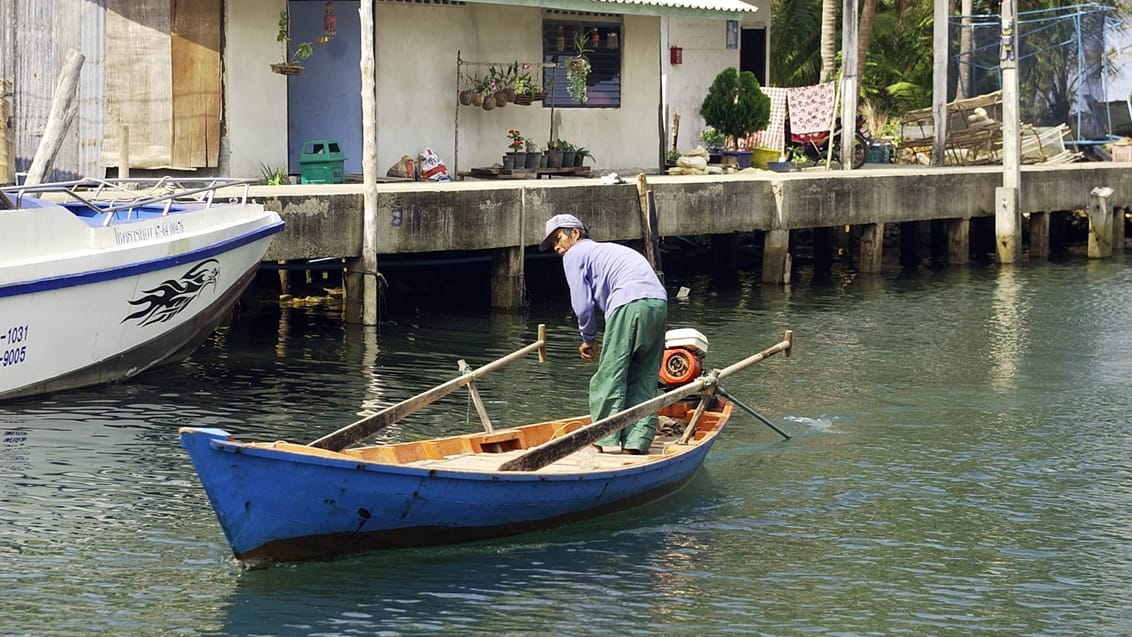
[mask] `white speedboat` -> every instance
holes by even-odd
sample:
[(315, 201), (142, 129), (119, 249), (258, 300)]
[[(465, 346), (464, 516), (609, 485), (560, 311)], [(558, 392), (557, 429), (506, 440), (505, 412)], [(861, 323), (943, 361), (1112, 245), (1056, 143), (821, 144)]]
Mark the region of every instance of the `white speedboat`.
[(252, 280), (274, 234), (284, 229), (279, 215), (248, 199), (250, 181), (214, 178), (162, 179), (89, 180), (0, 188), (0, 400), (57, 391), (128, 378), (156, 366), (185, 358), (210, 334)]

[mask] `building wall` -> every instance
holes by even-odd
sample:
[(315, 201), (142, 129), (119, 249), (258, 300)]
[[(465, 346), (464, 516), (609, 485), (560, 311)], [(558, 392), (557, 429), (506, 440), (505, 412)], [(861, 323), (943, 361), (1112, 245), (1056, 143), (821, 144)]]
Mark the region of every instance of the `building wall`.
[(680, 113), (677, 141), (677, 150), (688, 151), (700, 144), (699, 134), (706, 124), (699, 112), (699, 108), (715, 76), (724, 69), (739, 66), (739, 48), (727, 49), (726, 20), (718, 20), (683, 18), (669, 18), (666, 53), (673, 47), (681, 47), (683, 63), (672, 65), (670, 56), (665, 60), (667, 68), (666, 87), (669, 115), (666, 128), (669, 132), (668, 142), (671, 147), (672, 114)]
[(3, 21), (0, 51), (0, 74), (12, 83), (11, 101), (13, 110), (12, 151), (9, 158), (17, 171), (27, 171), (35, 157), (46, 128), (60, 73), (71, 49), (85, 56), (76, 93), (77, 112), (46, 177), (50, 180), (72, 179), (81, 176), (101, 177), (103, 173), (99, 147), (105, 123), (104, 67), (105, 61), (104, 0), (8, 0), (0, 4), (0, 17)]
[(486, 74), (489, 64), (530, 63), (534, 72), (541, 61), (541, 11), (535, 8), (472, 4), (461, 7), (379, 4), (377, 13), (379, 166), (385, 168), (405, 153), (412, 156), (429, 146), (455, 171), (498, 163), (508, 148), (507, 130), (517, 129), (544, 149), (551, 136), (552, 121), (558, 137), (591, 150), (601, 169), (655, 168), (661, 142), (658, 109), (659, 94), (658, 33), (659, 17), (624, 16), (622, 42), (623, 58), (621, 107), (617, 108), (556, 108), (552, 110), (541, 103), (525, 106), (512, 104), (490, 111), (471, 106), (458, 107), (457, 56), (467, 63), (459, 67), (464, 74)]
[(254, 178), (261, 175), (261, 166), (276, 167), (287, 165), (288, 141), (287, 77), (270, 71), (270, 64), (281, 61), (281, 48), (276, 42), (278, 15), (286, 6), (285, 0), (226, 0), (225, 5), (225, 30), (223, 59), (224, 121), (221, 140), (220, 175)]
[[(536, 66), (541, 60), (541, 9), (478, 4), (460, 6), (378, 3), (375, 8), (378, 133), (378, 170), (381, 175), (404, 154), (414, 157), (427, 147), (439, 154), (452, 172), (499, 163), (508, 146), (507, 130), (518, 129), (544, 149), (551, 135), (551, 110), (538, 103), (528, 106), (510, 105), (490, 111), (470, 106), (458, 107), (457, 58), (473, 63), (459, 67), (466, 73), (486, 73), (489, 63), (528, 62)], [(227, 3), (225, 66), (225, 140), (228, 175), (257, 176), (262, 164), (277, 166), (287, 162), (287, 81), (295, 81), (269, 72), (268, 65), (280, 56), (275, 46), (276, 17), (285, 4), (279, 0), (244, 0)], [(591, 150), (599, 170), (657, 169), (663, 143), (660, 101), (660, 17), (625, 16), (623, 22), (623, 53), (622, 104), (620, 108), (554, 108), (553, 121), (559, 138)], [(339, 111), (349, 110), (338, 101), (307, 112), (306, 117), (335, 118)], [(362, 126), (360, 121), (335, 122), (336, 135), (360, 137)], [(328, 74), (358, 74), (356, 53), (353, 60), (336, 63)], [(292, 149), (304, 140), (291, 140)], [(318, 81), (335, 81), (331, 75)]]

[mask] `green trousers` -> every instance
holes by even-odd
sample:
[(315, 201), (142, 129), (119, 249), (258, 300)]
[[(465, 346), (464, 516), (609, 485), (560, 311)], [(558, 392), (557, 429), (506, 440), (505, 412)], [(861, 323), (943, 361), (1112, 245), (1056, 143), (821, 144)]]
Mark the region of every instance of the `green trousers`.
[[(591, 418), (595, 421), (655, 397), (657, 393), (659, 372), (667, 327), (667, 302), (659, 299), (640, 299), (617, 308), (605, 318), (605, 325), (597, 370), (590, 381), (589, 396)], [(657, 416), (652, 414), (639, 420), (618, 432), (611, 434), (597, 443), (607, 450), (618, 447), (646, 452), (656, 434)]]

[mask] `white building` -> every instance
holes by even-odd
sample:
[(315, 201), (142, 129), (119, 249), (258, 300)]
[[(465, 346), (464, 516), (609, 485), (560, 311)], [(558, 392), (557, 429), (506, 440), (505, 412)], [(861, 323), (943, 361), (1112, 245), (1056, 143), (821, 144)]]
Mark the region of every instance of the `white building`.
[[(0, 7), (0, 78), (11, 79), (14, 114), (11, 135), (16, 169), (27, 169), (42, 136), (62, 59), (72, 47), (85, 55), (78, 114), (51, 178), (112, 172), (125, 157), (133, 170), (191, 170), (231, 176), (259, 177), (265, 167), (285, 166), (299, 173), (299, 154), (305, 141), (334, 140), (342, 147), (347, 174), (361, 173), (360, 6), (358, 0), (13, 0)], [(598, 170), (658, 170), (671, 143), (672, 113), (681, 113), (678, 148), (692, 148), (703, 125), (697, 107), (716, 73), (729, 65), (753, 71), (766, 83), (770, 0), (747, 3), (740, 0), (380, 0), (374, 3), (378, 169), (382, 172), (400, 158), (432, 147), (453, 171), (496, 163), (508, 149), (508, 131), (516, 128), (543, 148), (552, 135), (591, 150)], [(573, 52), (573, 31), (596, 32), (588, 103), (571, 102), (564, 91), (564, 71), (555, 75), (557, 90), (542, 103), (491, 110), (457, 105), (459, 75), (482, 73), (512, 62), (527, 63), (536, 79), (543, 63), (561, 62)], [(327, 8), (333, 9), (337, 32), (325, 45), (316, 45), (301, 75), (279, 75), (269, 67), (283, 58), (277, 38), (280, 11), (288, 10), (293, 42), (314, 41), (324, 34)], [(126, 154), (118, 143), (123, 137), (130, 141)]]

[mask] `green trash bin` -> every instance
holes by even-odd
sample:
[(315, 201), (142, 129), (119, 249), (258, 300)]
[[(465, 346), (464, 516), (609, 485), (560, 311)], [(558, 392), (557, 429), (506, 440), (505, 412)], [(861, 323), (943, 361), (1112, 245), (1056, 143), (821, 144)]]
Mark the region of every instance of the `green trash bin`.
[(340, 150), (338, 142), (330, 140), (316, 140), (304, 142), (300, 156), (300, 183), (307, 184), (345, 183), (344, 164), (345, 157)]

